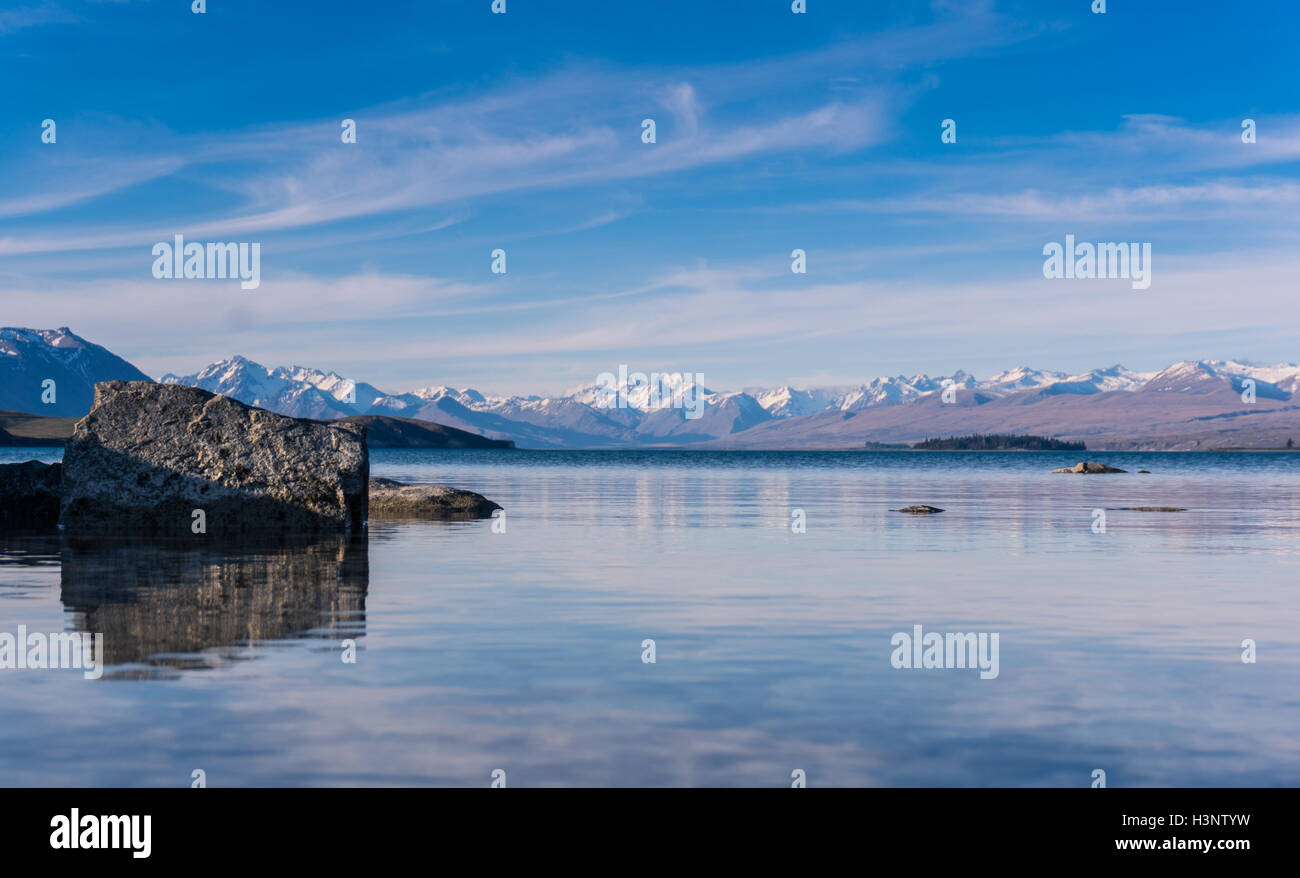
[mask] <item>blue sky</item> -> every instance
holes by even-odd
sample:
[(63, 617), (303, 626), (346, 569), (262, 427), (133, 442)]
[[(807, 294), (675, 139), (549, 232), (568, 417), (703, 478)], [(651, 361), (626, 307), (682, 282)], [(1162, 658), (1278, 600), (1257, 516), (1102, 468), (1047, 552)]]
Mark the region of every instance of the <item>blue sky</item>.
[[(981, 375), (1019, 364), (1073, 371), (1114, 363), (1145, 370), (1187, 358), (1294, 360), (1300, 281), (1300, 76), (1296, 71), (1300, 3), (1123, 2), (1093, 15), (1090, 0), (937, 2), (809, 0), (805, 16), (785, 2), (607, 2), (508, 0), (506, 15), (492, 15), (489, 0), (357, 3), (209, 0), (202, 16), (181, 1), (7, 3), (0, 18), (0, 324), (71, 328), (154, 373), (190, 372), (227, 355), (337, 370), (394, 392), (440, 383), (500, 392), (558, 392), (627, 362), (633, 370), (702, 372), (709, 387), (858, 382), (880, 374), (969, 370)], [(151, 247), (177, 233), (192, 241), (261, 242), (262, 286), (250, 292), (223, 280), (154, 280)], [(1044, 279), (1042, 247), (1070, 233), (1081, 240), (1151, 242), (1154, 283)], [(342, 119), (357, 120), (357, 144), (340, 143)], [(808, 274), (790, 272), (792, 249), (808, 252)], [(641, 119), (657, 120), (657, 144), (641, 143)], [(492, 275), (490, 252), (506, 249), (508, 273)], [(957, 121), (957, 143), (940, 143), (942, 119)], [(1242, 119), (1256, 119), (1258, 142), (1241, 143)], [(40, 143), (43, 119), (57, 121), (57, 143)]]

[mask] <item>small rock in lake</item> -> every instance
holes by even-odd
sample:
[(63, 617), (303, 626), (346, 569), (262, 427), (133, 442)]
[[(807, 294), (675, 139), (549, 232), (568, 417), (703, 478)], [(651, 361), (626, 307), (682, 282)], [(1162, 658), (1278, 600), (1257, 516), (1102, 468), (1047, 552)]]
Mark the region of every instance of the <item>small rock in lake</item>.
[(1088, 461), (1086, 462), (1081, 462), (1072, 467), (1054, 469), (1052, 473), (1096, 474), (1101, 473), (1124, 473), (1127, 471), (1095, 462)]
[(501, 506), (476, 493), (444, 486), (410, 486), (390, 479), (372, 478), (369, 483), (369, 515), (371, 519), (469, 519), (490, 517)]
[(915, 515), (924, 515), (940, 513), (944, 511), (943, 509), (926, 505), (912, 505), (892, 511)]

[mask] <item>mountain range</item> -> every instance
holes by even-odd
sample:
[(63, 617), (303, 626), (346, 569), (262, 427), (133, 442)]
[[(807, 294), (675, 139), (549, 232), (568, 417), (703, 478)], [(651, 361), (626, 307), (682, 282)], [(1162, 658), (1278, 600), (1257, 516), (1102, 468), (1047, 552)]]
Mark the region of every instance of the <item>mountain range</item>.
[[(1300, 432), (1300, 366), (1289, 364), (1263, 366), (1232, 360), (1181, 361), (1156, 372), (1136, 372), (1117, 365), (1076, 374), (1017, 367), (981, 380), (968, 373), (882, 377), (859, 384), (808, 388), (783, 387), (714, 392), (684, 374), (656, 387), (629, 378), (617, 389), (625, 407), (607, 407), (610, 387), (593, 382), (554, 397), (488, 395), (473, 389), (436, 386), (395, 394), (335, 373), (297, 366), (268, 367), (236, 355), (189, 375), (164, 375), (161, 381), (195, 386), (286, 415), (322, 419), (375, 415), (426, 421), (531, 448), (688, 447), (721, 449), (860, 448), (870, 442), (912, 442), (931, 437), (984, 433), (1030, 433), (1087, 442), (1090, 448), (1150, 448), (1278, 447)], [(148, 380), (132, 365), (64, 328), (57, 330), (0, 329), (0, 408), (48, 414), (81, 415), (89, 408), (93, 381), (113, 379)], [(58, 407), (39, 404), (42, 378), (55, 376), (60, 386)], [(697, 394), (705, 402), (698, 418), (690, 418), (685, 403)]]

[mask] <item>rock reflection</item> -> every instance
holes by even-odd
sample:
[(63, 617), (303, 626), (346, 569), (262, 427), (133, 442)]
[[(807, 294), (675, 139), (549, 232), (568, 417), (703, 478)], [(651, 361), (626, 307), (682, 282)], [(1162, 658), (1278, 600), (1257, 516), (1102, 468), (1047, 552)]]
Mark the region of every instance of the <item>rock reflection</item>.
[(308, 540), (279, 539), (273, 542), (195, 545), (186, 541), (117, 541), (66, 539), (62, 542), (61, 601), (73, 615), (72, 629), (104, 633), (104, 661), (110, 666), (137, 665), (136, 673), (121, 670), (112, 676), (148, 676), (148, 668), (190, 669), (216, 666), (235, 657), (240, 648), (259, 642), (308, 637), (338, 640), (364, 635), (365, 599), (369, 578), (366, 536), (324, 536)]

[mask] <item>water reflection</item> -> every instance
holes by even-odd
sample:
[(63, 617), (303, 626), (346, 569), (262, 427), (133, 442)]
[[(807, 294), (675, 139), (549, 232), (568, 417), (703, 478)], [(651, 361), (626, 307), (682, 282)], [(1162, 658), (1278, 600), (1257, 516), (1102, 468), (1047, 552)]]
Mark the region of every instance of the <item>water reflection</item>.
[(104, 659), (109, 666), (138, 665), (134, 677), (147, 668), (199, 668), (215, 666), (235, 657), (238, 648), (261, 642), (308, 636), (337, 640), (363, 636), (369, 571), (366, 537), (339, 536), (300, 540), (229, 544), (176, 541), (110, 541), (63, 538), (61, 545), (61, 602), (73, 614), (72, 629), (104, 633)]
[(10, 529), (0, 528), (0, 570), (7, 568), (23, 568), (56, 565), (60, 562), (60, 534), (53, 529), (41, 530)]
[[(118, 556), (107, 546), (0, 542), (0, 631), (90, 628), (105, 631), (114, 673), (170, 677), (164, 684), (108, 685), (70, 673), (0, 675), (0, 780), (11, 786), (186, 786), (196, 766), (228, 785), (486, 785), (494, 768), (506, 767), (512, 786), (788, 785), (792, 768), (805, 768), (811, 785), (1088, 786), (1095, 767), (1105, 767), (1112, 786), (1252, 786), (1300, 784), (1300, 702), (1293, 696), (1300, 649), (1295, 609), (1300, 569), (1300, 456), (1109, 456), (1101, 460), (1151, 475), (1080, 477), (1050, 474), (1078, 459), (1026, 454), (773, 455), (766, 458), (678, 454), (427, 452), (376, 452), (376, 474), (414, 483), (458, 485), (493, 498), (510, 510), (509, 532), (495, 533), (488, 522), (375, 522), (354, 577), (349, 546), (167, 552), (155, 546)], [(919, 622), (934, 630), (1001, 632), (1001, 676), (896, 670), (890, 665), (891, 635)], [(1185, 514), (1109, 511), (1106, 533), (1092, 532), (1092, 509), (1150, 505), (1184, 506)], [(330, 651), (364, 627), (366, 650), (354, 666)], [(943, 515), (914, 518), (888, 510), (921, 501), (945, 508)], [(250, 657), (214, 673), (183, 671), (184, 661), (210, 663)], [(1240, 661), (1245, 637), (1261, 645), (1257, 665)], [(640, 661), (646, 637), (657, 639), (658, 663)], [(791, 532), (792, 508), (807, 512), (807, 532)]]

